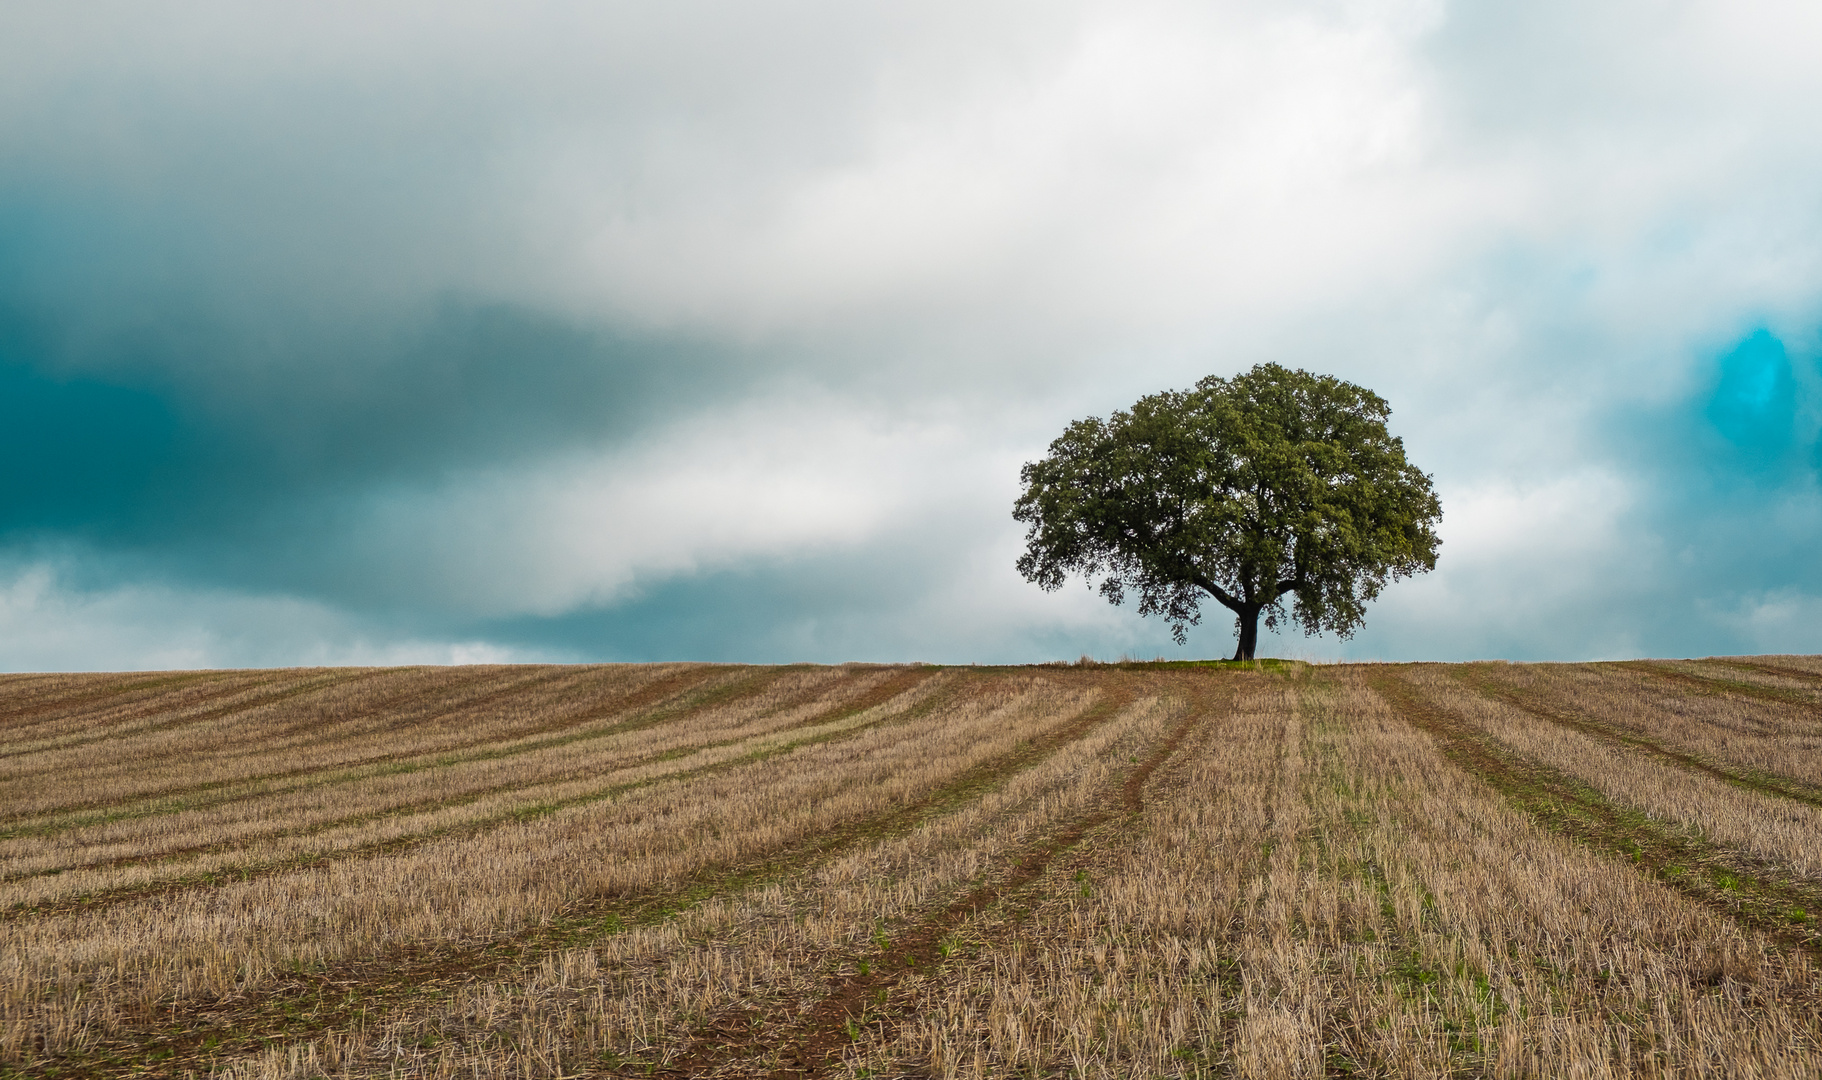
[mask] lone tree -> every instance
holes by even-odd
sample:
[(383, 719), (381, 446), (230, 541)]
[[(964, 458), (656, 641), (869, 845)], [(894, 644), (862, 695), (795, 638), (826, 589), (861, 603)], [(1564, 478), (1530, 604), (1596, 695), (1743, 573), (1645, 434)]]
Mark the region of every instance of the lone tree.
[(1335, 378), (1265, 363), (1230, 379), (1205, 377), (1191, 391), (1154, 394), (1106, 420), (1091, 418), (1071, 423), (1043, 460), (1024, 465), (1014, 518), (1029, 525), (1018, 571), (1048, 591), (1058, 589), (1070, 573), (1082, 573), (1114, 605), (1134, 590), (1141, 614), (1167, 618), (1179, 645), (1186, 640), (1185, 626), (1198, 623), (1204, 593), (1232, 611), (1238, 623), (1235, 660), (1254, 659), (1261, 613), (1270, 629), (1287, 619), (1310, 633), (1331, 631), (1346, 639), (1363, 623), (1365, 607), (1388, 581), (1435, 568), (1439, 540), (1433, 529), (1442, 512), (1428, 476), (1406, 461), (1401, 440), (1388, 434), (1388, 403), (1369, 390)]

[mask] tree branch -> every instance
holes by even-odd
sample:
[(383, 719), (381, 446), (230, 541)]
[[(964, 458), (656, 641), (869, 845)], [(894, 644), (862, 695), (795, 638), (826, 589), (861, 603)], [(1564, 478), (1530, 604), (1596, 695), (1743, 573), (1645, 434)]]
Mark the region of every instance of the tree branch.
[(1192, 576), (1193, 583), (1205, 590), (1219, 602), (1237, 614), (1241, 613), (1244, 606), (1242, 602), (1202, 575), (1197, 574)]

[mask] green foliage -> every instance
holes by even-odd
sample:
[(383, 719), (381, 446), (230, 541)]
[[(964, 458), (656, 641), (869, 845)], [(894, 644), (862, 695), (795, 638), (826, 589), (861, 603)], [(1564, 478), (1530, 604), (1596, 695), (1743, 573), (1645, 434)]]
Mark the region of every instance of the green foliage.
[(1388, 581), (1435, 568), (1439, 540), (1433, 530), (1442, 513), (1428, 476), (1406, 461), (1402, 443), (1386, 429), (1389, 405), (1371, 391), (1334, 378), (1267, 363), (1229, 379), (1206, 377), (1191, 390), (1152, 394), (1106, 420), (1091, 418), (1072, 423), (1040, 462), (1026, 464), (1013, 517), (1028, 526), (1019, 572), (1048, 591), (1059, 588), (1071, 574), (1081, 574), (1115, 605), (1135, 592), (1141, 613), (1166, 618), (1179, 644), (1199, 618), (1202, 598), (1210, 595), (1236, 615), (1240, 640), (1234, 659), (1253, 659), (1260, 614), (1270, 629), (1287, 620), (1311, 633), (1328, 631), (1347, 638), (1361, 625), (1367, 605)]

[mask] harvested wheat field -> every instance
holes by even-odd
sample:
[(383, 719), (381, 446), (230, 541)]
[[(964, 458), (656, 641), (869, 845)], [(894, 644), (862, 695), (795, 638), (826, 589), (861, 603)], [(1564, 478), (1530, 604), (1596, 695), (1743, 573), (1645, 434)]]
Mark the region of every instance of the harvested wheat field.
[(1817, 1077), (1822, 1060), (1822, 659), (1761, 658), (1572, 665), (1143, 665), (1001, 668), (630, 665), (0, 676), (1, 1070), (31, 1076), (657, 1076)]

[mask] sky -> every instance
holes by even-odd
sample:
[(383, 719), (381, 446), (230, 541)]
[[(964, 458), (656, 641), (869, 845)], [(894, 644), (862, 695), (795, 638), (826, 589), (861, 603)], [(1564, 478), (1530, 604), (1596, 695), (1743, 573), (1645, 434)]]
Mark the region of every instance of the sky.
[(1758, 0), (1443, 3), (1421, 0), (775, 2), (11, 3), (0, 7), (0, 671), (506, 661), (996, 662), (1229, 655), (1233, 620), (1211, 602), (1187, 641), (1076, 584), (1048, 594), (1019, 578), (1018, 473), (1072, 420), (1267, 361), (1337, 375), (1385, 396), (1411, 460), (1432, 476), (1444, 509), (1437, 570), (1387, 587), (1354, 638), (1265, 636), (1260, 653), (1314, 660), (1548, 660), (1822, 651), (1822, 5)]

